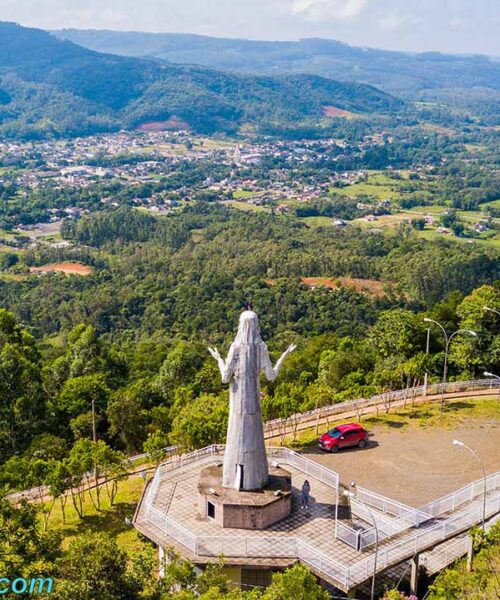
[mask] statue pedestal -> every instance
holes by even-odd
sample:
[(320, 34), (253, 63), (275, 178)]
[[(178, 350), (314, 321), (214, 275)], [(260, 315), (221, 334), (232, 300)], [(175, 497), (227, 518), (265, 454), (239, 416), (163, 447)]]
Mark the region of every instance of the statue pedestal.
[(198, 509), (200, 517), (212, 519), (223, 528), (230, 528), (262, 530), (291, 514), (292, 502), (291, 473), (278, 466), (269, 468), (269, 482), (262, 490), (254, 491), (239, 491), (234, 489), (222, 487), (222, 465), (207, 467), (201, 470), (198, 485)]

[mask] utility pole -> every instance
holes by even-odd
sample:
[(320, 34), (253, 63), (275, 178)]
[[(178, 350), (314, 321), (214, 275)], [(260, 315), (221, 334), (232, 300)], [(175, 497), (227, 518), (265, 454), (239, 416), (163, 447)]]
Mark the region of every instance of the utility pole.
[(96, 428), (95, 411), (95, 399), (93, 398), (91, 402), (92, 410), (92, 422), (93, 434), (93, 438), (94, 444), (97, 440)]
[[(95, 412), (95, 400), (93, 397), (91, 402), (92, 412), (92, 421), (93, 439), (94, 445), (97, 441), (96, 423)], [(97, 462), (94, 458), (94, 478), (96, 486), (97, 486), (98, 482), (98, 475)]]

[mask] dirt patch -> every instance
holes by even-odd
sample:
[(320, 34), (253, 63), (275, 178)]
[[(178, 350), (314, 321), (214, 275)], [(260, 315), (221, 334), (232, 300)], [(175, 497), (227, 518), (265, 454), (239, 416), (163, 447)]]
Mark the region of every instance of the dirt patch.
[(338, 117), (343, 118), (352, 119), (357, 117), (357, 115), (349, 111), (345, 110), (329, 105), (326, 105), (322, 107), (324, 115), (328, 117)]
[(75, 262), (61, 262), (59, 263), (53, 263), (37, 267), (30, 267), (30, 273), (39, 274), (44, 274), (52, 272), (60, 272), (73, 275), (86, 276), (91, 274), (94, 270), (90, 266)]
[(179, 130), (180, 129), (185, 130), (189, 129), (189, 125), (176, 116), (171, 116), (168, 120), (162, 121), (152, 121), (143, 123), (137, 127), (137, 130), (142, 131), (159, 131), (171, 129)]
[(453, 445), (453, 439), (459, 439), (474, 449), (484, 463), (487, 474), (500, 470), (500, 420), (474, 419), (453, 429), (429, 428), (424, 429), (413, 427), (404, 430), (377, 426), (370, 428), (370, 445), (364, 449), (345, 449), (335, 454), (330, 454), (313, 449), (305, 453), (309, 458), (338, 472), (343, 484), (354, 481), (361, 486), (412, 506), (417, 507), (452, 492), (469, 483), (482, 477), (481, 466), (466, 450)]
[(387, 292), (383, 289), (386, 285), (392, 285), (387, 282), (367, 279), (361, 279), (342, 277), (333, 279), (322, 277), (302, 277), (300, 281), (312, 288), (319, 286), (326, 287), (332, 289), (338, 289), (342, 287), (349, 287), (354, 288), (357, 292), (379, 297), (386, 296)]

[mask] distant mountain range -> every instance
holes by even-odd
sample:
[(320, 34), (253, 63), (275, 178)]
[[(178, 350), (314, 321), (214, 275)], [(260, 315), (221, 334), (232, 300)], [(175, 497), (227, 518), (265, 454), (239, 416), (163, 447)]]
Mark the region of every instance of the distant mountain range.
[(243, 126), (256, 129), (277, 125), (320, 124), (341, 109), (358, 113), (394, 113), (402, 107), (402, 101), (385, 92), (364, 84), (337, 81), (310, 74), (271, 76), (227, 73), (203, 67), (161, 63), (154, 60), (106, 54), (85, 48), (38, 29), (26, 28), (12, 23), (0, 22), (0, 137), (42, 137), (46, 135), (76, 135), (127, 128), (152, 128), (170, 125), (185, 126), (202, 133), (236, 132)]
[(443, 98), (446, 90), (486, 88), (500, 92), (500, 60), (483, 56), (456, 56), (432, 52), (417, 54), (353, 47), (337, 41), (322, 39), (304, 39), (297, 42), (279, 42), (216, 38), (186, 34), (128, 32), (100, 30), (84, 30), (67, 29), (53, 32), (59, 37), (98, 51), (131, 56), (153, 58), (176, 63), (195, 64), (238, 72), (274, 75), (278, 74), (307, 73), (347, 81), (360, 82), (376, 86), (388, 92), (405, 98), (426, 97), (425, 90), (432, 90), (434, 96), (436, 90), (443, 90)]

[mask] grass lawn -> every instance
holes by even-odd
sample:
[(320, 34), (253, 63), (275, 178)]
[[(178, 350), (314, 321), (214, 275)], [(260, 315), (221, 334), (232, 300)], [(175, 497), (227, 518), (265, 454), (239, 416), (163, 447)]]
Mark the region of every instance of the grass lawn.
[[(379, 415), (371, 414), (362, 417), (361, 422), (368, 429), (376, 425), (390, 428), (407, 429), (412, 427), (453, 429), (459, 425), (475, 419), (499, 419), (498, 400), (485, 397), (478, 397), (474, 399), (466, 398), (445, 402), (442, 416), (439, 410), (439, 401), (417, 404), (413, 409), (410, 405), (410, 400), (406, 410), (401, 408), (391, 409), (387, 415), (382, 407), (379, 411)], [(297, 439), (294, 443), (290, 435), (285, 438), (283, 445), (292, 447), (296, 449), (305, 449), (312, 445), (316, 446), (318, 436), (314, 427), (297, 432)], [(331, 420), (329, 424), (330, 428), (345, 421), (345, 419), (340, 421)], [(326, 425), (320, 424), (319, 434), (326, 432)]]
[(132, 526), (125, 523), (125, 517), (131, 520), (140, 497), (144, 488), (144, 482), (141, 477), (134, 475), (120, 482), (114, 506), (110, 507), (109, 500), (103, 486), (101, 489), (102, 511), (96, 511), (86, 491), (85, 495), (83, 520), (79, 518), (69, 497), (66, 507), (66, 524), (62, 523), (62, 512), (59, 502), (56, 502), (49, 520), (49, 529), (61, 532), (63, 537), (63, 546), (67, 547), (72, 539), (88, 531), (99, 532), (103, 531), (109, 534), (115, 539), (119, 546), (130, 554), (139, 551), (145, 547), (145, 543), (141, 540), (137, 531)]
[(331, 227), (333, 226), (332, 222), (332, 218), (324, 216), (312, 216), (310, 217), (306, 217), (299, 219), (304, 222), (309, 226), (313, 228), (327, 226)]
[(498, 200), (495, 200), (481, 204), (481, 206), (485, 208), (489, 206), (493, 207), (494, 208), (500, 208), (500, 199), (496, 199)]
[(224, 201), (223, 204), (235, 209), (250, 212), (269, 212), (270, 208), (264, 206), (260, 206), (247, 203), (242, 201), (234, 200), (230, 200), (228, 201)]
[(251, 197), (256, 195), (256, 192), (255, 192), (240, 189), (233, 192), (233, 198), (237, 200), (238, 199), (243, 199)]
[(387, 199), (392, 200), (401, 196), (399, 188), (402, 183), (408, 183), (405, 179), (402, 180), (394, 179), (383, 173), (375, 173), (370, 175), (367, 182), (357, 183), (344, 188), (333, 188), (329, 191), (342, 195), (351, 196), (372, 196), (380, 200)]
[(457, 237), (451, 234), (444, 235), (437, 233), (435, 229), (426, 228), (425, 230), (418, 232), (418, 235), (423, 238), (433, 241), (440, 239), (446, 239), (459, 244), (470, 244), (471, 246), (478, 245), (491, 247), (496, 249), (500, 249), (500, 234), (497, 232), (487, 237), (488, 234), (481, 234), (480, 237), (474, 238), (469, 238)]
[(191, 230), (191, 234), (192, 240), (196, 243), (197, 243), (201, 242), (204, 238), (204, 229), (193, 229)]

